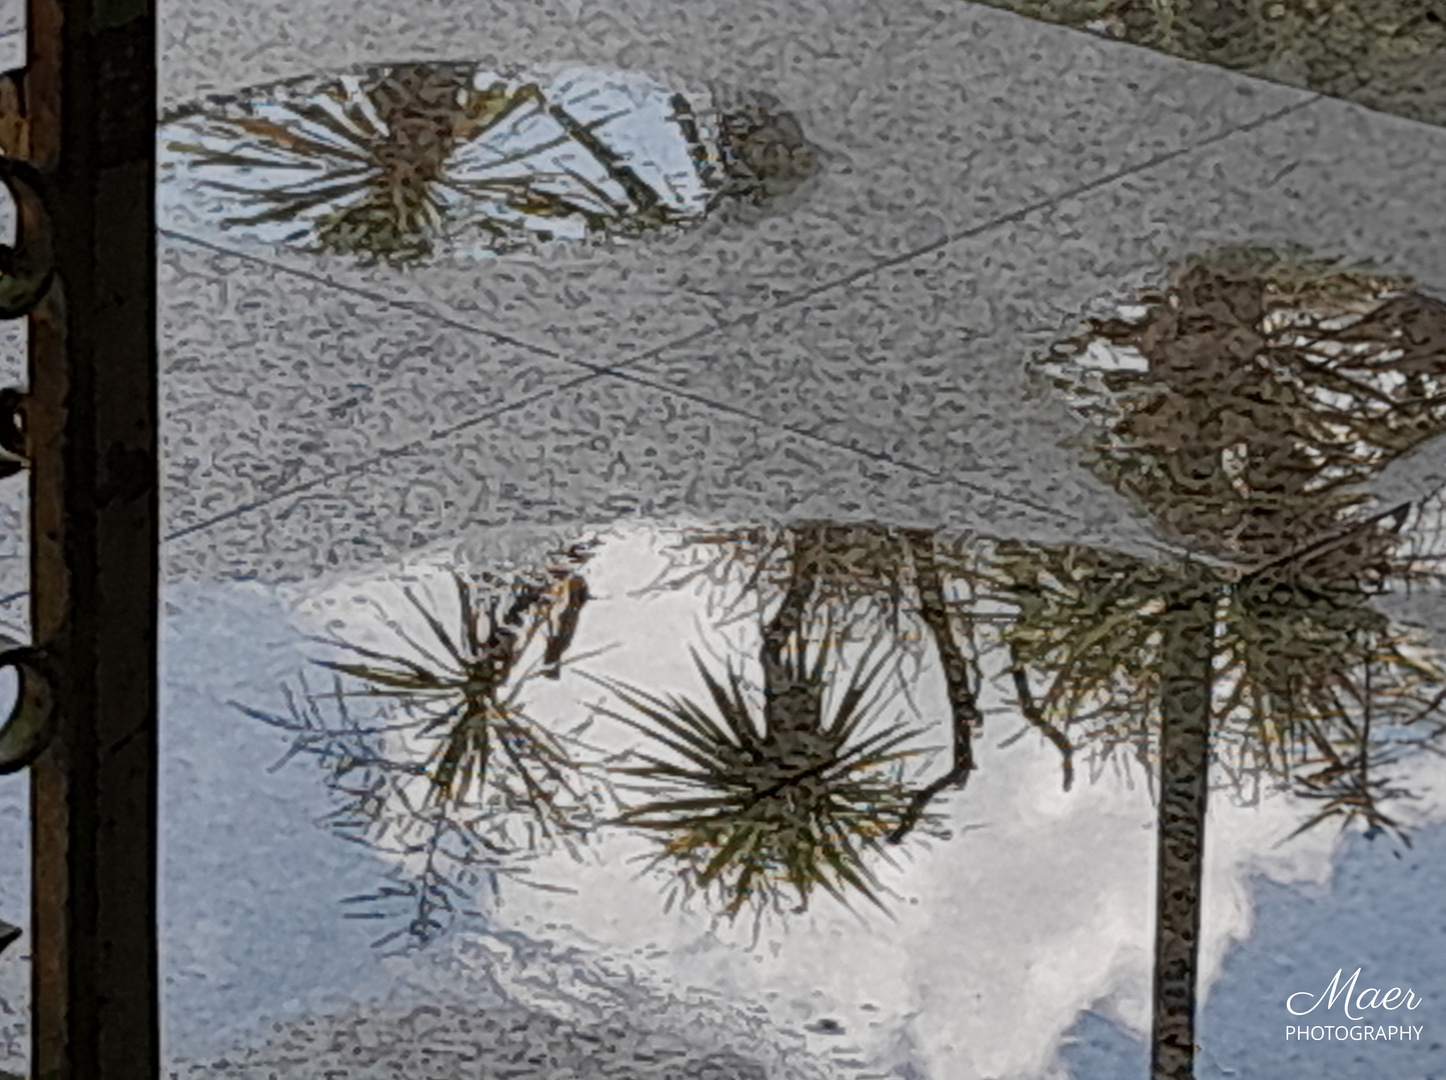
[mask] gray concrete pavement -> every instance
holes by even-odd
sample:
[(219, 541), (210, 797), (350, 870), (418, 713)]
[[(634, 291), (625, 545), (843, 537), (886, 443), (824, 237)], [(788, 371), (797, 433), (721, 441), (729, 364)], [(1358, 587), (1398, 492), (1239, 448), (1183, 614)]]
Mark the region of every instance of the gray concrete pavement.
[[(271, 8), (186, 2), (166, 9), (164, 102), (349, 63), (444, 55), (641, 67), (682, 87), (766, 90), (796, 114), (825, 159), (821, 175), (763, 218), (729, 215), (694, 229), (615, 246), (556, 245), (533, 254), (407, 269), (360, 267), (341, 258), (240, 247), (213, 224), (183, 221), (163, 239), (167, 487), (168, 564), (177, 572), (303, 575), (521, 514), (539, 498), (550, 519), (624, 516), (648, 504), (686, 515), (688, 495), (649, 495), (645, 469), (612, 490), (630, 465), (563, 456), (590, 431), (612, 443), (629, 410), (652, 409), (663, 426), (675, 412), (734, 439), (686, 439), (706, 469), (790, 490), (785, 446), (806, 445), (859, 517), (898, 515), (900, 500), (843, 478), (865, 468), (934, 485), (928, 514), (957, 527), (1143, 542), (1127, 510), (1054, 445), (1070, 425), (1051, 405), (1027, 401), (1021, 365), (1082, 317), (1161, 275), (1168, 260), (1224, 242), (1294, 242), (1325, 253), (1367, 258), (1446, 287), (1446, 258), (1434, 242), (1446, 132), (964, 3), (667, 5), (629, 2), (576, 10), (534, 4), (429, 6), (402, 17), (370, 6), (311, 4), (282, 16)], [(551, 462), (546, 496), (498, 494), (529, 479), (527, 450)]]
[[(1227, 102), (1266, 100), (1275, 110), (1225, 122), (1193, 145), (992, 217), (978, 207), (957, 210), (951, 232), (904, 255), (877, 252), (871, 265), (767, 267), (772, 241), (795, 226), (787, 212), (755, 226), (725, 225), (621, 249), (618, 268), (599, 250), (408, 270), (362, 269), (293, 254), (225, 257), (177, 237), (166, 242), (168, 529), (186, 533), (169, 547), (176, 571), (304, 574), (389, 550), (345, 537), (388, 534), (420, 543), (499, 518), (496, 510), (467, 515), (499, 498), (510, 520), (540, 497), (550, 520), (623, 517), (648, 504), (687, 516), (687, 502), (613, 490), (630, 465), (621, 442), (604, 462), (563, 453), (569, 442), (631, 424), (622, 401), (654, 409), (662, 425), (679, 410), (723, 432), (742, 425), (783, 445), (802, 442), (844, 474), (865, 467), (939, 485), (926, 512), (942, 524), (1041, 537), (1145, 542), (1130, 513), (1057, 446), (1071, 424), (1052, 404), (1029, 396), (1023, 364), (1082, 318), (1162, 275), (1170, 259), (1230, 242), (1292, 243), (1414, 275), (1430, 290), (1446, 273), (1431, 225), (1445, 208), (1435, 181), (1446, 142), (1434, 129), (1184, 64), (1186, 74), (1243, 84)], [(723, 474), (773, 478), (788, 490), (789, 461), (755, 453), (768, 439), (746, 438), (747, 456), (734, 455), (726, 438), (689, 442), (693, 453)], [(544, 496), (498, 497), (499, 485), (528, 483), (525, 447), (573, 476)], [(840, 481), (851, 516), (908, 515), (893, 499)], [(873, 180), (862, 171), (819, 181), (864, 199)], [(908, 233), (910, 221), (885, 205), (867, 227)], [(472, 311), (507, 287), (527, 292), (530, 302)], [(265, 547), (313, 552), (310, 561), (283, 568)], [(687, 318), (687, 300), (710, 293), (709, 325)], [(696, 513), (718, 513), (704, 486), (692, 485)], [(435, 513), (418, 510), (419, 491), (440, 485)], [(762, 297), (777, 275), (808, 285)], [(672, 311), (682, 307), (681, 332), (667, 341)], [(634, 288), (644, 265), (657, 287)], [(708, 279), (710, 264), (737, 268)], [(934, 141), (920, 155), (926, 177)]]
[[(185, 578), (302, 582), (389, 564), (405, 552), (467, 537), (492, 550), (548, 530), (619, 521), (851, 517), (1148, 550), (1149, 531), (1058, 443), (1075, 429), (1055, 405), (1031, 396), (1022, 365), (1081, 319), (1164, 275), (1169, 260), (1225, 243), (1298, 243), (1323, 254), (1367, 258), (1445, 294), (1446, 131), (953, 0), (676, 3), (663, 0), (513, 3), (176, 0), (163, 6), (162, 103), (169, 108), (199, 96), (362, 62), (464, 57), (527, 65), (571, 62), (643, 69), (687, 92), (766, 91), (795, 113), (824, 160), (817, 178), (764, 215), (727, 213), (696, 228), (625, 245), (555, 246), (530, 254), (401, 270), (245, 245), (207, 221), (177, 221), (161, 239), (166, 564), (175, 598)], [(267, 922), (247, 890), (216, 908), (206, 890), (229, 861), (218, 845), (231, 819), (277, 824), (281, 815), (239, 813), (250, 789), (218, 790), (185, 774), (215, 750), (196, 734), (174, 743), (171, 814), (195, 825), (170, 840), (177, 865), (193, 868), (171, 885), (174, 994), (215, 996), (187, 1020), (198, 1036), (228, 1000), (261, 1009), (260, 982), (226, 986), (228, 963), (251, 979), (308, 934), (329, 948), (341, 940), (328, 898), (312, 917), (296, 914), (319, 877), (365, 876), (371, 865), (319, 862), (289, 886), (291, 937), (245, 945)], [(172, 701), (222, 724), (215, 669), (229, 653), (172, 647)], [(19, 514), (0, 553), (0, 601), (25, 585)], [(371, 966), (338, 957), (320, 978), (371, 978)], [(238, 874), (262, 879), (270, 865), (256, 850)], [(186, 601), (218, 624), (241, 615)], [(286, 993), (311, 993), (303, 970)], [(211, 903), (210, 922), (187, 925)]]

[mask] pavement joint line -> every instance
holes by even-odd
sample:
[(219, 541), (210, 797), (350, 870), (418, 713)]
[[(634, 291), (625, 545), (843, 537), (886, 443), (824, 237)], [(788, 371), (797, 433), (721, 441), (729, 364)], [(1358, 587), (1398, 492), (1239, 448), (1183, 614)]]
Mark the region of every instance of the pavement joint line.
[[(700, 394), (682, 391), (630, 373), (616, 371), (609, 376), (696, 403), (782, 433), (856, 455), (921, 476), (938, 483), (961, 487), (1007, 504), (1023, 507), (1070, 525), (1088, 524), (1083, 518), (1049, 506), (878, 451), (826, 436), (792, 424), (772, 424), (738, 406), (715, 402)], [(406, 444), (386, 451), (341, 470), (335, 470), (242, 505), (208, 519), (174, 530), (162, 538), (165, 543), (202, 531), (275, 502), (298, 496), (343, 477), (363, 474), (382, 461), (418, 453), (434, 441), (525, 407), (606, 376), (600, 373), (588, 373), (557, 387), (552, 387)], [(1189, 554), (1176, 546), (1151, 541), (1149, 545), (1171, 555)]]
[(1026, 508), (1074, 526), (1084, 522), (1076, 515), (972, 481), (965, 480), (936, 469), (840, 439), (829, 437), (797, 425), (772, 423), (742, 407), (714, 400), (707, 396), (627, 371), (592, 371), (560, 385), (550, 387), (444, 429), (439, 429), (402, 446), (388, 449), (339, 471), (335, 470), (233, 508), (210, 518), (173, 531), (162, 538), (167, 543), (340, 478), (365, 473), (381, 461), (421, 452), (435, 442), (598, 379), (611, 378), (627, 382), (745, 420), (753, 424), (920, 475), (937, 482), (956, 485), (985, 496)]
[(980, 494), (1025, 507), (1073, 524), (1080, 523), (1077, 517), (1063, 513), (1056, 508), (992, 489), (985, 485), (951, 476), (943, 471), (915, 462), (897, 458), (883, 451), (873, 450), (852, 442), (819, 434), (813, 430), (789, 423), (772, 423), (740, 406), (712, 400), (705, 395), (661, 384), (654, 380), (624, 371), (614, 371), (609, 377), (651, 389), (660, 390), (672, 396), (682, 398), (737, 417), (755, 424), (836, 449), (842, 450), (944, 483), (953, 483)]
[(300, 483), (232, 508), (210, 518), (173, 530), (162, 537), (162, 543), (167, 543), (204, 530), (282, 499), (290, 498), (335, 480), (364, 473), (383, 461), (419, 453), (437, 440), (547, 399), (560, 392), (575, 388), (600, 377), (600, 373), (590, 373), (575, 378), (565, 383), (498, 406), (480, 415), (446, 429), (429, 433), (404, 445), (384, 450), (373, 456), (342, 469), (333, 470)]
[[(879, 463), (922, 476), (937, 483), (961, 487), (988, 498), (1012, 505), (1026, 508), (1069, 525), (1089, 525), (1083, 517), (1060, 510), (1056, 507), (1034, 501), (909, 460), (898, 458), (883, 451), (873, 450), (856, 443), (823, 435), (810, 429), (787, 423), (778, 424), (770, 423), (740, 407), (714, 401), (702, 395), (659, 384), (624, 371), (615, 371), (605, 377), (634, 382), (648, 388), (661, 390), (671, 396), (692, 400), (718, 411), (732, 414), (767, 429), (773, 429), (798, 438), (864, 457)], [(1196, 558), (1198, 554), (1186, 548), (1160, 541), (1149, 540), (1147, 545), (1169, 556)]]
[[(438, 440), (450, 437), (467, 429), (604, 377), (606, 373), (589, 373), (556, 387), (551, 387), (446, 428), (435, 431), (406, 445), (389, 449), (343, 469), (331, 471), (173, 531), (162, 538), (167, 543), (204, 530), (280, 500), (291, 498), (344, 477), (363, 474), (382, 461), (419, 453)], [(940, 471), (842, 440), (823, 436), (796, 425), (771, 423), (741, 407), (714, 401), (703, 395), (675, 388), (630, 373), (614, 372), (612, 377), (683, 399), (782, 433), (854, 454), (944, 483), (954, 483), (983, 495), (1028, 508), (1071, 524), (1079, 524), (1080, 520), (1057, 509), (991, 489), (985, 485), (949, 476)]]
[(1127, 167), (943, 237), (809, 289), (785, 295), (756, 310), (744, 312), (646, 350), (613, 365), (607, 373), (617, 374), (715, 333), (734, 329), (837, 288), (848, 286), (884, 270), (895, 268), (964, 240), (976, 238), (1000, 227), (1016, 223), (1030, 215), (1101, 188), (1129, 176), (1144, 172), (1244, 132), (1250, 131), (1317, 104), (1327, 96), (1316, 94), (1304, 100), (1233, 126), (1193, 144), (1160, 154), (1136, 165)]
[(763, 309), (747, 312), (647, 350), (611, 367), (577, 360), (553, 350), (529, 344), (455, 318), (416, 301), (391, 298), (308, 271), (232, 249), (173, 230), (158, 229), (158, 234), (360, 297), (378, 305), (396, 308), (465, 332), (478, 334), (585, 368), (587, 374), (533, 394), (447, 428), (438, 429), (417, 440), (248, 503), (164, 535), (165, 544), (346, 476), (362, 474), (384, 460), (419, 452), (433, 442), (595, 380), (610, 377), (634, 383), (819, 444), (846, 451), (1048, 515), (1071, 524), (1084, 524), (1079, 517), (956, 477), (947, 477), (928, 467), (792, 425), (769, 423), (737, 406), (638, 375), (627, 369), (711, 334), (745, 324), (773, 312), (984, 233), (1189, 154), (1244, 132), (1254, 130), (1318, 103), (1326, 96), (1319, 94), (1233, 126), (1186, 147), (1180, 147), (1090, 181), (809, 290), (784, 296)]
[(1142, 173), (1243, 132), (1250, 131), (1320, 102), (1326, 95), (1316, 94), (1293, 104), (1233, 126), (1190, 145), (1162, 153), (1135, 165), (1128, 166), (873, 264), (814, 287), (780, 297), (760, 309), (742, 313), (652, 347), (612, 365), (597, 364), (570, 356), (550, 347), (530, 343), (447, 314), (421, 301), (395, 298), (278, 261), (237, 250), (175, 230), (157, 229), (160, 235), (366, 299), (379, 306), (396, 308), (463, 332), (478, 334), (601, 374), (615, 374), (717, 332), (729, 330), (840, 287), (846, 287), (879, 272), (896, 267), (959, 242), (972, 239), (1135, 174)]
[(1129, 176), (1145, 172), (1176, 159), (1192, 154), (1215, 143), (1275, 121), (1320, 102), (1324, 96), (1319, 94), (1224, 130), (1195, 143), (1159, 154), (1137, 165), (1121, 168), (1057, 194), (1036, 201), (999, 216), (930, 242), (910, 251), (891, 256), (875, 264), (829, 282), (779, 298), (768, 310), (778, 310), (845, 286), (963, 241), (976, 238), (998, 228), (1017, 223), (1036, 213), (1050, 209), (1065, 201), (1091, 193)]
[(379, 306), (396, 308), (452, 329), (489, 338), (495, 342), (519, 348), (591, 370), (601, 370), (599, 366), (569, 357), (555, 349), (531, 343), (444, 313), (421, 301), (396, 298), (361, 287), (338, 281), (321, 273), (300, 268), (170, 229), (156, 228), (157, 235), (291, 276), (369, 301)]

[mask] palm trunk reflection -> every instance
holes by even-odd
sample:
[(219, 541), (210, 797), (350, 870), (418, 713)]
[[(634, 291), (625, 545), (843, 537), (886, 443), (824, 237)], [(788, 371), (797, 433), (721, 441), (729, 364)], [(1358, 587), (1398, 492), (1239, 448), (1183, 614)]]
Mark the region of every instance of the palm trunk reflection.
[[(672, 695), (583, 670), (613, 701), (594, 708), (636, 745), (596, 766), (628, 791), (614, 820), (579, 808), (571, 764), (540, 742), (559, 733), (531, 723), (512, 700), (528, 640), (541, 647), (540, 674), (556, 679), (593, 598), (577, 566), (523, 584), (485, 619), (463, 590), (464, 633), (451, 637), (432, 622), (449, 674), (364, 653), (332, 667), (401, 698), (446, 701), (444, 746), (420, 769), (442, 810), (489, 779), (495, 796), (512, 790), (533, 826), (579, 840), (610, 824), (651, 838), (650, 863), (675, 897), (698, 896), (730, 917), (803, 911), (820, 894), (885, 903), (881, 866), (916, 832), (942, 834), (948, 797), (962, 791), (980, 766), (981, 694), (996, 675), (1024, 724), (1059, 753), (1063, 784), (1131, 758), (1158, 782), (1152, 1073), (1155, 1080), (1187, 1080), (1194, 1072), (1205, 827), (1212, 792), (1289, 791), (1312, 804), (1300, 831), (1331, 821), (1405, 833), (1390, 804), (1409, 793), (1389, 772), (1411, 749), (1442, 742), (1446, 676), (1435, 654), (1369, 604), (1386, 584), (1440, 578), (1414, 537), (1419, 505), (1373, 506), (1362, 488), (1387, 465), (1446, 427), (1446, 309), (1388, 280), (1240, 252), (1214, 263), (1197, 262), (1129, 319), (1100, 320), (1048, 370), (1082, 414), (1101, 423), (1093, 465), (1193, 557), (1160, 562), (1094, 546), (951, 538), (935, 530), (825, 521), (687, 532), (670, 587), (705, 584), (708, 649), (726, 653), (719, 662), (692, 654), (700, 691)], [(926, 671), (943, 695), (933, 724), (907, 723), (902, 705)], [(944, 760), (913, 776), (928, 728), (945, 734)], [(494, 857), (529, 847), (493, 833)]]
[(917, 732), (898, 720), (881, 726), (879, 680), (886, 675), (893, 648), (878, 640), (848, 665), (839, 614), (819, 605), (827, 524), (790, 529), (779, 541), (784, 563), (780, 594), (771, 614), (761, 619), (757, 657), (762, 683), (755, 692), (741, 667), (728, 662), (721, 677), (694, 656), (709, 697), (701, 704), (683, 696), (661, 697), (638, 688), (609, 684), (628, 712), (610, 714), (645, 737), (649, 749), (636, 755), (641, 763), (618, 770), (639, 780), (642, 797), (622, 813), (621, 822), (657, 834), (661, 847), (653, 862), (684, 892), (714, 896), (728, 915), (804, 910), (819, 889), (846, 903), (849, 891), (882, 905), (880, 883), (872, 864), (909, 807), (909, 794), (899, 772)]
[[(1052, 374), (1082, 410), (1105, 421), (1095, 464), (1117, 487), (1138, 499), (1166, 535), (1209, 555), (1216, 584), (1191, 590), (1162, 589), (1152, 614), (1159, 722), (1159, 825), (1152, 1078), (1182, 1080), (1193, 1076), (1203, 844), (1211, 759), (1238, 781), (1249, 776), (1294, 777), (1301, 793), (1327, 802), (1301, 829), (1332, 817), (1365, 819), (1372, 831), (1391, 823), (1380, 802), (1401, 792), (1373, 778), (1372, 716), (1389, 712), (1397, 723), (1417, 721), (1435, 708), (1442, 672), (1409, 657), (1409, 644), (1367, 605), (1368, 592), (1389, 581), (1421, 576), (1422, 568), (1395, 554), (1408, 505), (1366, 518), (1361, 486), (1399, 456), (1446, 428), (1446, 308), (1410, 292), (1403, 283), (1255, 251), (1235, 251), (1188, 266), (1167, 292), (1144, 296), (1141, 317), (1095, 321), (1072, 359), (1052, 365)], [(1079, 361), (1103, 345), (1115, 369), (1102, 373)]]

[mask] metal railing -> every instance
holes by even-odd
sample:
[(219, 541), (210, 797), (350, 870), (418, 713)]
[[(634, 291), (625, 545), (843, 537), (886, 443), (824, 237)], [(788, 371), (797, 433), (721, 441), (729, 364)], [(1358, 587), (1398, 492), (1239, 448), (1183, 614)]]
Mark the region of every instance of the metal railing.
[(0, 640), (0, 664), (19, 671), (20, 698), (0, 731), (0, 771), (31, 770), (33, 1076), (47, 1080), (150, 1079), (159, 1076), (158, 974), (156, 941), (157, 759), (157, 606), (159, 539), (154, 231), (155, 21), (151, 0), (28, 0), (28, 67), (0, 79), (0, 176), (17, 204), (17, 243), (0, 249), (0, 317), (29, 319), (28, 386), (0, 394), (0, 444), (30, 475), (32, 644)]

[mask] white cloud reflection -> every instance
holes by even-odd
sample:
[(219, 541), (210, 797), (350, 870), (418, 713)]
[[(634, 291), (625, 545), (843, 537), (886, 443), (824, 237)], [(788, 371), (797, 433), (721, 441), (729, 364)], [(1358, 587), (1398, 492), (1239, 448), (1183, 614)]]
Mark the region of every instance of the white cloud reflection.
[[(1094, 1009), (1140, 1035), (1148, 1030), (1154, 891), (1155, 815), (1142, 773), (1113, 769), (1064, 793), (1057, 752), (1032, 733), (1002, 749), (1014, 722), (989, 711), (1007, 703), (990, 689), (980, 703), (992, 719), (977, 747), (979, 766), (966, 792), (947, 799), (949, 841), (912, 838), (881, 878), (894, 894), (887, 917), (861, 902), (855, 913), (823, 896), (805, 914), (753, 924), (720, 922), (696, 903), (665, 913), (664, 889), (637, 864), (649, 841), (622, 831), (605, 832), (581, 865), (562, 854), (543, 861), (534, 876), (575, 889), (564, 895), (505, 885), (493, 926), (569, 946), (663, 987), (717, 992), (746, 1006), (764, 1006), (774, 1025), (801, 1035), (810, 1049), (837, 1064), (842, 1075), (927, 1077), (936, 1080), (1054, 1080), (1065, 1075), (1056, 1061), (1062, 1039), (1085, 1009)], [(592, 601), (574, 646), (577, 653), (608, 649), (589, 669), (657, 693), (703, 693), (688, 648), (717, 652), (717, 635), (707, 633), (704, 606), (695, 592), (637, 595), (666, 570), (666, 533), (641, 529), (611, 534), (587, 570)], [(1202, 1002), (1231, 947), (1252, 933), (1251, 876), (1318, 888), (1328, 882), (1340, 835), (1327, 825), (1282, 844), (1307, 812), (1302, 803), (1273, 794), (1247, 807), (1222, 794), (1213, 800), (1208, 828), (1202, 967)], [(301, 605), (313, 626), (340, 616), (349, 636), (366, 635), (367, 604), (390, 586), (348, 581)], [(580, 719), (603, 692), (581, 678), (540, 683), (529, 701), (535, 715)], [(923, 717), (941, 720), (947, 715), (938, 669), (926, 661), (913, 696)], [(1419, 788), (1440, 788), (1442, 763), (1435, 758), (1415, 761)], [(1439, 802), (1429, 796), (1414, 809), (1416, 824), (1442, 819)], [(620, 748), (628, 738), (599, 730), (591, 736)], [(438, 565), (416, 569), (419, 579), (442, 575)], [(747, 630), (734, 629), (735, 639), (748, 649)]]

